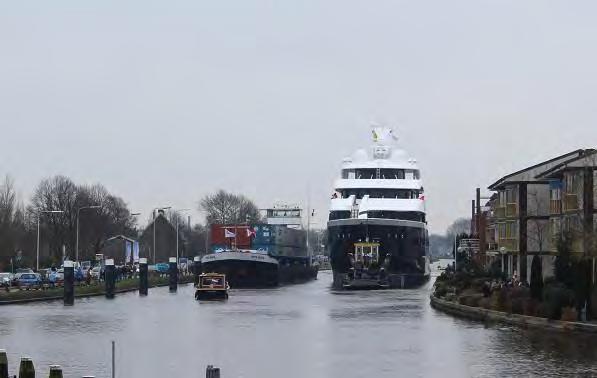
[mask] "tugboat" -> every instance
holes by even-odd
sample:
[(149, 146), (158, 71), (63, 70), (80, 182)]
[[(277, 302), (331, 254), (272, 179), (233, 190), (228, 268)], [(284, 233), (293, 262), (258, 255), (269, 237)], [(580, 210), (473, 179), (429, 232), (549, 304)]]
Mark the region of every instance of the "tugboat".
[(203, 301), (208, 300), (225, 300), (229, 298), (228, 290), (230, 288), (224, 274), (214, 273), (204, 273), (199, 276), (199, 282), (196, 288), (195, 299)]
[(328, 242), (335, 289), (372, 289), (403, 288), (420, 284), (430, 277), (430, 262), (424, 191), (419, 168), (415, 159), (407, 157), (406, 152), (396, 147), (397, 140), (391, 128), (373, 127), (373, 145), (368, 149), (359, 149), (350, 157), (344, 159), (340, 178), (336, 181), (331, 201), (328, 225)]

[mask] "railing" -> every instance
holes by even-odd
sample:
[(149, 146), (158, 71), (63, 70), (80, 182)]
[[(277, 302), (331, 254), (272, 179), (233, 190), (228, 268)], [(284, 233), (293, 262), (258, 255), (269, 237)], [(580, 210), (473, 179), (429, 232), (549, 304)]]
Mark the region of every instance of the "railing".
[(554, 215), (561, 214), (562, 212), (562, 201), (560, 200), (550, 200), (550, 215)]
[(477, 253), (479, 252), (480, 248), (480, 246), (479, 239), (461, 239), (459, 245), (459, 249), (462, 249), (468, 252)]
[(503, 239), (499, 239), (498, 244), (500, 250), (502, 247), (506, 249), (506, 251), (512, 252), (513, 251), (518, 251), (518, 239), (514, 238), (501, 238)]
[(506, 206), (506, 217), (514, 217), (518, 216), (518, 204), (516, 203), (508, 203)]
[(578, 196), (577, 194), (566, 193), (564, 196), (564, 211), (575, 211), (579, 209), (579, 205)]

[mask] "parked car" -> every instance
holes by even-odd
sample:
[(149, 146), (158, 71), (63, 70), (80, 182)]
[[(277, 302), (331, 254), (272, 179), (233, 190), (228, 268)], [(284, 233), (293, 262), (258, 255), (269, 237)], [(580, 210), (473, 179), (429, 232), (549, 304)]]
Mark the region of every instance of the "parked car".
[(21, 273), (18, 279), (18, 285), (19, 289), (24, 289), (28, 290), (32, 288), (40, 288), (42, 283), (41, 277), (39, 274), (31, 273)]
[(101, 270), (102, 270), (100, 266), (96, 266), (91, 270), (91, 274), (90, 272), (92, 278), (97, 280), (100, 279), (101, 274)]
[(13, 275), (14, 274), (6, 272), (8, 273), (0, 273), (0, 287), (9, 288), (12, 286)]

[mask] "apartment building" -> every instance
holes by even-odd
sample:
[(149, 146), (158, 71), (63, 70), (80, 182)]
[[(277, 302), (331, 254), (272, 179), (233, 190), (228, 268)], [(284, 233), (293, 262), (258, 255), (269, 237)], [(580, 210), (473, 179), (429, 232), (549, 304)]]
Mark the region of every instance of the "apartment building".
[(501, 262), (503, 271), (509, 276), (517, 275), (522, 280), (529, 281), (532, 258), (536, 255), (540, 256), (542, 262), (544, 279), (553, 274), (553, 269), (555, 256), (554, 247), (554, 241), (551, 235), (550, 221), (551, 217), (550, 208), (551, 179), (543, 176), (544, 173), (549, 172), (565, 163), (583, 157), (589, 150), (576, 150), (504, 176), (487, 188), (495, 193), (496, 197), (488, 203), (491, 209), (486, 228), (495, 233), (493, 237), (487, 240), (494, 240), (493, 249), (486, 252), (490, 255), (497, 255)]
[(571, 238), (571, 253), (577, 257), (592, 259), (592, 276), (594, 284), (597, 276), (596, 266), (597, 252), (597, 192), (597, 150), (585, 150), (582, 155), (567, 160), (555, 166), (539, 175), (537, 179), (550, 181), (549, 202), (549, 226), (550, 252), (557, 253), (557, 240), (566, 232)]

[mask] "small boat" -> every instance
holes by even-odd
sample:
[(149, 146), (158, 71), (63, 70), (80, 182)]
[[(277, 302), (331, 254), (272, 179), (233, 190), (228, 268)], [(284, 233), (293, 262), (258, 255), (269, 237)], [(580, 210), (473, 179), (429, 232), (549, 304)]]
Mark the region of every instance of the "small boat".
[(216, 273), (204, 273), (199, 276), (199, 282), (196, 287), (195, 298), (197, 300), (224, 300), (228, 299), (228, 291), (230, 288), (224, 274)]

